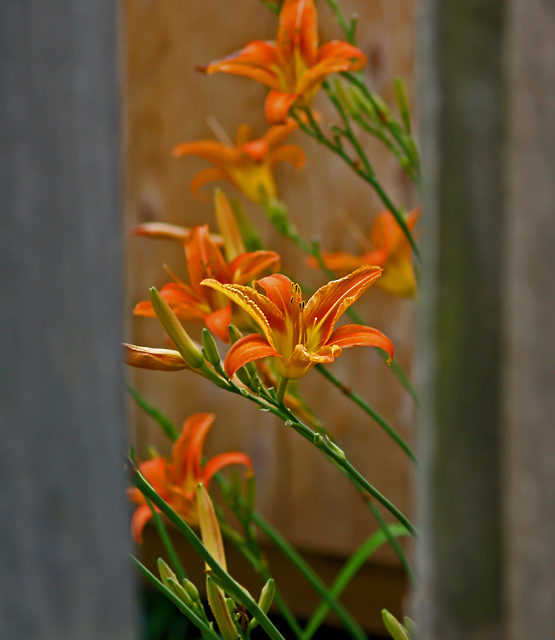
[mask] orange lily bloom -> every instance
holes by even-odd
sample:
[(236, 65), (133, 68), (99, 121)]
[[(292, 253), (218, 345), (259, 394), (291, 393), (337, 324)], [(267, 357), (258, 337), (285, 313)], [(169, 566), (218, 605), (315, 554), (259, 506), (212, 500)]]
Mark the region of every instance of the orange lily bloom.
[[(239, 452), (227, 452), (215, 456), (202, 466), (202, 452), (206, 436), (215, 419), (213, 414), (198, 413), (192, 415), (184, 422), (181, 435), (174, 444), (170, 459), (161, 456), (142, 462), (139, 466), (140, 471), (160, 496), (187, 522), (194, 525), (199, 524), (199, 518), (196, 495), (197, 485), (201, 481), (206, 487), (214, 475), (224, 467), (233, 464), (240, 464), (247, 467), (247, 473), (252, 473), (253, 469), (252, 462), (246, 454)], [(129, 498), (139, 505), (133, 515), (131, 527), (133, 538), (139, 544), (142, 540), (142, 532), (145, 525), (153, 515), (143, 495), (137, 488), (131, 488), (128, 492)]]
[(211, 140), (201, 140), (194, 142), (180, 144), (174, 148), (173, 155), (178, 158), (187, 155), (199, 156), (215, 166), (200, 172), (191, 183), (191, 191), (197, 196), (200, 187), (209, 182), (220, 179), (226, 180), (236, 186), (248, 199), (260, 204), (264, 198), (276, 198), (277, 190), (273, 175), (275, 163), (286, 160), (296, 168), (303, 168), (305, 161), (304, 151), (296, 145), (285, 145), (281, 143), (297, 128), (297, 124), (292, 120), (283, 125), (271, 127), (262, 138), (251, 140), (251, 129), (246, 125), (241, 125), (238, 130), (234, 146)]
[[(235, 223), (229, 203), (222, 192), (217, 191), (215, 197), (219, 225), (223, 233), (225, 254), (229, 262), (225, 259), (221, 249), (211, 236), (207, 225), (194, 227), (188, 233), (184, 245), (190, 284), (185, 284), (174, 276), (175, 282), (164, 285), (160, 293), (179, 319), (204, 324), (223, 341), (229, 342), (228, 326), (232, 321), (240, 327), (250, 326), (242, 313), (231, 305), (228, 299), (200, 285), (205, 278), (212, 278), (222, 283), (233, 283), (242, 284), (251, 281), (267, 269), (276, 270), (280, 268), (280, 258), (277, 253), (270, 251), (245, 252), (243, 244)], [(140, 316), (156, 317), (151, 300), (139, 302), (135, 307), (133, 313)], [(158, 228), (150, 233), (145, 224), (139, 233), (159, 237), (160, 232)], [(182, 242), (182, 234), (174, 229), (175, 239)], [(170, 237), (171, 230), (165, 229), (166, 237)]]
[(392, 360), (394, 350), (391, 341), (378, 330), (363, 325), (347, 325), (334, 329), (338, 319), (380, 275), (381, 268), (374, 266), (364, 266), (347, 276), (323, 286), (304, 304), (300, 287), (282, 274), (274, 274), (256, 282), (266, 295), (259, 293), (256, 289), (239, 285), (223, 284), (214, 280), (205, 280), (202, 284), (224, 294), (253, 318), (262, 333), (245, 336), (232, 345), (226, 357), (224, 367), (230, 377), (241, 367), (250, 362), (266, 357), (274, 357), (277, 372), (282, 378), (299, 379), (315, 365), (331, 363), (341, 354), (343, 348), (362, 345), (379, 347), (385, 350)]
[[(377, 283), (380, 288), (394, 295), (405, 297), (414, 297), (417, 292), (417, 284), (412, 261), (412, 249), (408, 240), (390, 211), (384, 211), (379, 214), (374, 223), (370, 235), (370, 240), (374, 248), (357, 257), (346, 252), (333, 253), (323, 252), (322, 257), (325, 266), (329, 269), (340, 272), (347, 272), (366, 264), (373, 264), (383, 267), (383, 273)], [(412, 231), (420, 215), (420, 209), (415, 209), (407, 215), (407, 227)], [(318, 268), (318, 263), (314, 257), (310, 257), (307, 261), (310, 267)]]
[(317, 28), (317, 14), (313, 0), (285, 0), (279, 15), (279, 25), (276, 42), (253, 41), (243, 49), (225, 58), (211, 62), (200, 70), (208, 74), (223, 72), (249, 77), (268, 87), (270, 91), (266, 99), (265, 110), (269, 124), (283, 123), (292, 107), (308, 107), (326, 77), (333, 73), (345, 71), (358, 71), (366, 65), (366, 58), (360, 50), (347, 42), (333, 41), (319, 47)]

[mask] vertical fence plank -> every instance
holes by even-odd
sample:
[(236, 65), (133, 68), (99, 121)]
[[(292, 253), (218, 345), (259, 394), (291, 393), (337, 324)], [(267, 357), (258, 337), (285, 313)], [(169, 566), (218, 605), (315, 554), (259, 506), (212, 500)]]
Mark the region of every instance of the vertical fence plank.
[(505, 257), (507, 272), (505, 323), (506, 356), (505, 399), (507, 429), (505, 451), (505, 525), (509, 533), (505, 546), (507, 553), (507, 606), (510, 640), (552, 637), (555, 625), (555, 299), (553, 295), (555, 279), (555, 232), (553, 196), (555, 180), (555, 50), (553, 39), (555, 28), (555, 8), (552, 3), (539, 0), (510, 0), (508, 4), (506, 49), (507, 81), (507, 156), (506, 209), (508, 230)]
[(423, 84), (421, 88), (425, 173), (422, 320), (423, 340), (420, 357), (425, 395), (421, 421), (421, 455), (424, 459), (419, 508), (422, 540), (419, 550), (422, 638), (469, 640), (499, 637), (502, 612), (501, 599), (500, 450), (501, 311), (500, 298), (501, 272), (501, 28), (504, 3), (497, 0), (438, 0), (427, 3), (423, 26)]
[(128, 560), (129, 538), (123, 462), (124, 420), (120, 358), (121, 326), (121, 270), (117, 106), (116, 7), (111, 1), (43, 3), (35, 0), (7, 0), (0, 5), (0, 113), (2, 125), (0, 208), (0, 271), (3, 277), (0, 298), (1, 373), (0, 398), (0, 508), (2, 515), (0, 527), (0, 638), (96, 640), (103, 638), (131, 639), (134, 635), (133, 591)]

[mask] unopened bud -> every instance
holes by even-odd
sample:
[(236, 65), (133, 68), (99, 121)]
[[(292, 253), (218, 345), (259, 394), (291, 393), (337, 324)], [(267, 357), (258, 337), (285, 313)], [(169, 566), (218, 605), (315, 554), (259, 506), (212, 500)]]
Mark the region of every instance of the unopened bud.
[(190, 608), (194, 606), (193, 600), (185, 590), (177, 581), (170, 577), (167, 580), (167, 586), (186, 606)]
[(202, 352), (204, 356), (209, 363), (213, 365), (219, 365), (221, 360), (218, 349), (215, 341), (213, 336), (207, 328), (203, 328), (202, 333), (202, 339), (203, 347)]
[(195, 584), (191, 581), (189, 579), (185, 578), (182, 583), (182, 585), (185, 590), (194, 602), (200, 600), (200, 595), (198, 590)]
[(399, 621), (391, 614), (385, 609), (382, 612), (382, 618), (385, 626), (391, 636), (395, 640), (410, 640), (410, 639), (406, 631)]
[[(270, 578), (266, 583), (262, 589), (258, 603), (261, 610), (266, 614), (267, 614), (273, 601), (275, 593), (275, 583), (274, 579)], [(255, 618), (252, 618), (248, 626), (251, 631), (257, 626), (259, 625), (259, 621)]]
[(199, 369), (204, 362), (204, 358), (201, 352), (185, 330), (168, 304), (160, 294), (153, 286), (150, 290), (150, 297), (153, 308), (159, 321), (179, 352), (187, 363), (194, 368)]
[(410, 133), (411, 129), (409, 104), (407, 87), (403, 78), (396, 76), (394, 82), (394, 90), (396, 99), (404, 126), (407, 132)]
[(207, 597), (213, 614), (224, 640), (237, 640), (238, 634), (228, 608), (225, 596), (223, 592), (208, 574), (206, 580)]
[(167, 563), (160, 557), (157, 562), (158, 569), (161, 579), (165, 586), (168, 586), (166, 581), (170, 578), (176, 580), (177, 580), (175, 573), (171, 569)]

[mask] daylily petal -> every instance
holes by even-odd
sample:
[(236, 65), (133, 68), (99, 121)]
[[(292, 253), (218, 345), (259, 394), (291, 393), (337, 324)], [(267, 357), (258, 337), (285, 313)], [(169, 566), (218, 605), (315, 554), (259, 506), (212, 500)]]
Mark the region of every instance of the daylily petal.
[(185, 250), (189, 274), (191, 285), (195, 291), (199, 293), (202, 297), (206, 297), (206, 291), (200, 287), (200, 282), (207, 277), (229, 282), (230, 278), (230, 273), (229, 268), (218, 246), (211, 240), (209, 232), (208, 225), (198, 226), (193, 228), (190, 235), (185, 244)]
[(236, 464), (245, 465), (252, 473), (252, 462), (249, 456), (241, 452), (226, 452), (212, 457), (205, 465), (203, 470), (205, 487), (209, 485), (210, 480), (218, 471), (227, 466)]
[(253, 289), (242, 285), (224, 284), (212, 279), (206, 279), (200, 284), (209, 287), (223, 294), (240, 307), (254, 320), (263, 332), (266, 339), (271, 346), (275, 346), (272, 334), (272, 328), (276, 326), (278, 330), (285, 330), (285, 318), (278, 308), (267, 298)]
[(246, 283), (251, 281), (267, 269), (278, 270), (280, 267), (280, 257), (276, 252), (259, 250), (254, 252), (246, 253), (237, 257), (229, 266), (232, 273), (232, 278), (234, 283), (241, 284)]
[(166, 239), (184, 242), (190, 232), (189, 228), (177, 225), (160, 222), (150, 222), (135, 226), (131, 230), (131, 234), (139, 236), (143, 236), (155, 239)]
[(315, 93), (327, 76), (333, 73), (350, 70), (352, 66), (350, 61), (342, 58), (325, 58), (312, 67), (305, 71), (299, 81), (296, 87), (297, 92), (302, 95)]
[(234, 183), (229, 174), (221, 169), (215, 168), (208, 168), (198, 173), (193, 179), (190, 184), (190, 188), (193, 195), (199, 199), (205, 201), (209, 201), (209, 196), (206, 194), (199, 194), (199, 190), (203, 185), (216, 180), (230, 180)]
[(306, 161), (306, 157), (304, 151), (296, 145), (282, 145), (271, 153), (270, 160), (272, 168), (277, 162), (285, 161), (290, 163), (296, 168), (303, 168)]
[(183, 358), (177, 351), (166, 349), (160, 349), (144, 347), (123, 343), (125, 360), (128, 365), (143, 369), (165, 371), (177, 371), (190, 368)]
[(238, 147), (243, 145), (253, 138), (252, 132), (252, 128), (247, 124), (243, 123), (238, 125), (235, 139), (235, 146)]
[(228, 304), (227, 306), (212, 313), (204, 317), (204, 321), (208, 329), (224, 342), (228, 342), (229, 340), (228, 327), (231, 322), (231, 304)]
[(233, 344), (226, 355), (224, 366), (226, 372), (229, 377), (232, 377), (238, 369), (247, 364), (256, 360), (267, 357), (281, 357), (274, 348), (270, 346), (264, 336), (257, 334), (252, 334), (242, 338)]
[(292, 293), (292, 287), (294, 283), (286, 276), (282, 274), (277, 273), (258, 280), (256, 284), (261, 286), (264, 290), (268, 298), (281, 312), (285, 318), (290, 312), (290, 300)]
[(318, 56), (318, 60), (321, 61), (332, 58), (340, 59), (341, 58), (347, 60), (350, 64), (349, 71), (358, 71), (366, 65), (367, 61), (366, 57), (360, 49), (344, 41), (330, 41), (322, 46), (319, 50)]
[(244, 48), (224, 58), (213, 61), (204, 67), (199, 67), (199, 69), (209, 75), (217, 72), (222, 72), (249, 77), (271, 88), (278, 89), (280, 85), (274, 69), (278, 61), (276, 48), (273, 43), (264, 41), (253, 41)]
[(147, 505), (142, 505), (136, 509), (133, 515), (131, 523), (131, 531), (133, 539), (140, 545), (142, 542), (142, 533), (145, 525), (152, 516), (151, 508)]
[(280, 361), (276, 362), (276, 369), (280, 375), (293, 380), (301, 378), (304, 375), (316, 364), (329, 364), (333, 362), (335, 358), (342, 354), (340, 346), (330, 346), (326, 345), (320, 348), (318, 353), (309, 352), (304, 345), (298, 344), (287, 362)]
[(292, 119), (288, 119), (284, 124), (270, 127), (263, 137), (267, 145), (268, 151), (271, 151), (283, 143), (284, 140), (298, 128), (296, 121)]
[(179, 478), (183, 480), (186, 476), (193, 477), (199, 481), (202, 477), (201, 463), (202, 455), (202, 451), (205, 438), (215, 419), (215, 415), (208, 413), (198, 413), (190, 416), (184, 423), (182, 434), (175, 443), (172, 450), (172, 460)]
[(313, 0), (286, 0), (281, 9), (279, 17), (279, 25), (277, 39), (277, 45), (284, 60), (289, 60), (294, 56), (296, 49), (300, 51), (308, 66), (312, 65), (316, 60), (318, 49), (317, 15)]
[(271, 90), (266, 99), (265, 104), (265, 114), (268, 122), (273, 125), (277, 125), (286, 122), (289, 110), (300, 95), (300, 93), (287, 93), (280, 90)]
[(371, 327), (352, 324), (354, 325), (345, 325), (335, 330), (331, 335), (326, 344), (330, 346), (337, 345), (343, 348), (347, 348), (355, 346), (369, 346), (378, 347), (386, 351), (389, 357), (388, 364), (394, 356), (394, 347), (390, 340), (381, 332)]
[[(321, 345), (326, 343), (337, 321), (343, 312), (358, 299), (375, 280), (380, 276), (382, 268), (372, 265), (366, 265), (340, 279), (329, 283), (320, 288), (308, 301), (304, 312), (304, 316), (307, 328), (314, 327), (314, 334), (311, 341), (316, 341)], [(310, 345), (315, 348), (315, 344)]]
[(198, 140), (200, 141), (182, 143), (178, 145), (173, 149), (172, 154), (175, 157), (181, 157), (187, 155), (194, 155), (202, 158), (220, 168), (236, 161), (238, 153), (236, 148), (226, 146), (219, 142), (212, 140)]

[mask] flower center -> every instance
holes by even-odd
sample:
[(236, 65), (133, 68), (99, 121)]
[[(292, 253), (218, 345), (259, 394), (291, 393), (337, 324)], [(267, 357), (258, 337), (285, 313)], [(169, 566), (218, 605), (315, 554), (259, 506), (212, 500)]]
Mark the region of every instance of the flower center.
[(302, 298), (302, 292), (300, 286), (296, 283), (292, 283), (291, 288), (292, 294), (290, 300), (290, 315), (292, 323), (291, 340), (291, 347), (292, 352), (298, 344), (306, 345), (307, 335), (306, 325), (304, 319), (304, 309), (306, 304)]

